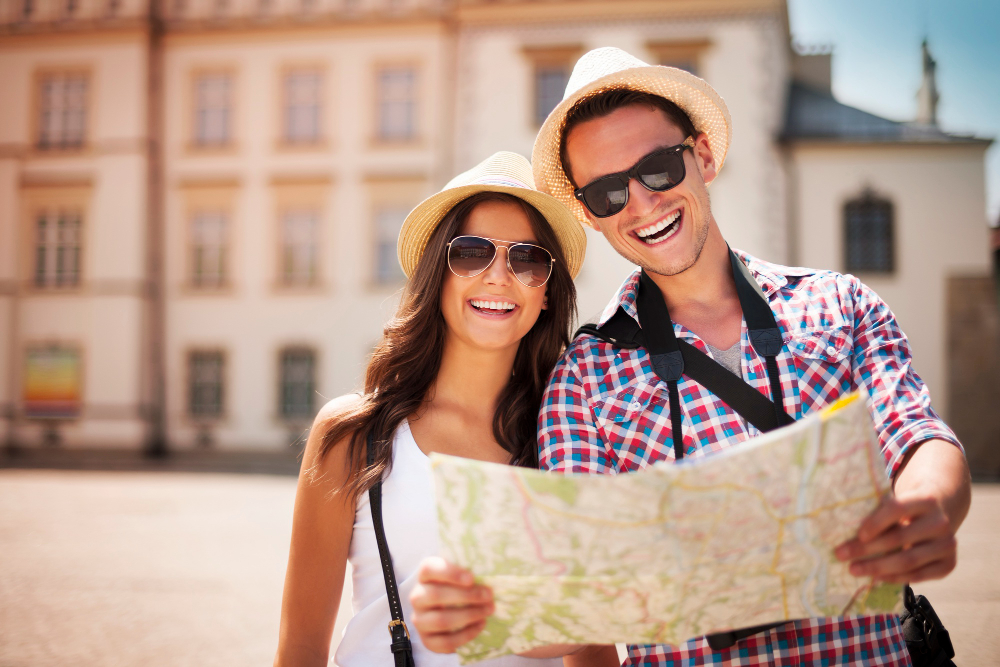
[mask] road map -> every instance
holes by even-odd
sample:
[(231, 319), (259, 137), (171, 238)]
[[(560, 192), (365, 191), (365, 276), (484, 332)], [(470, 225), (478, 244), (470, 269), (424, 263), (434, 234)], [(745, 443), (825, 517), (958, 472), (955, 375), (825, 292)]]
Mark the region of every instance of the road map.
[(585, 475), (550, 473), (435, 454), (432, 458), (443, 557), (474, 572), (478, 581), (492, 587), (497, 610), (480, 636), (457, 651), (463, 664), (554, 643), (677, 645), (699, 635), (792, 619), (899, 611), (901, 587), (855, 577), (833, 556), (833, 548), (854, 535), (861, 521), (891, 489), (865, 400), (853, 394), (818, 413), (705, 458), (655, 465), (638, 472), (619, 475)]

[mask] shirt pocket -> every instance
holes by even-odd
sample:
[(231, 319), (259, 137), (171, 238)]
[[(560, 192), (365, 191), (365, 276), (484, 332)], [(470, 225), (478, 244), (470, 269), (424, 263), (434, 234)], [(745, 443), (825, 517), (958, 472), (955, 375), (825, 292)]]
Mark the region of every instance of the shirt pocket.
[(846, 326), (834, 329), (802, 332), (794, 336), (787, 342), (798, 378), (799, 397), (801, 404), (801, 416), (824, 407), (844, 393), (850, 391), (852, 384), (852, 352), (854, 343), (850, 327)]
[[(669, 435), (670, 429), (668, 402), (665, 386), (662, 390), (657, 382), (640, 381), (627, 385), (605, 399), (596, 403), (594, 412), (600, 429), (620, 458), (635, 448), (643, 448), (643, 444), (648, 440), (647, 433), (654, 441), (663, 431)], [(635, 439), (636, 434), (643, 434), (643, 438)]]

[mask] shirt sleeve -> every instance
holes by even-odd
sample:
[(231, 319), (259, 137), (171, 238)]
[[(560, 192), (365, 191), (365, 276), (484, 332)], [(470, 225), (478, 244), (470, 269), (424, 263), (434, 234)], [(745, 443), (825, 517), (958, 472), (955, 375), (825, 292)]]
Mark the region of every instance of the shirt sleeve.
[(538, 424), (539, 467), (543, 470), (571, 473), (617, 473), (617, 457), (601, 436), (591, 406), (584, 376), (574, 358), (573, 351), (576, 347), (571, 345), (553, 370), (543, 396)]
[(912, 367), (910, 346), (888, 306), (868, 287), (852, 276), (848, 276), (850, 293), (854, 306), (854, 366), (855, 382), (868, 392), (868, 406), (874, 420), (890, 478), (894, 477), (909, 450), (930, 439), (938, 439), (950, 442), (963, 449), (954, 433), (933, 410), (928, 389)]

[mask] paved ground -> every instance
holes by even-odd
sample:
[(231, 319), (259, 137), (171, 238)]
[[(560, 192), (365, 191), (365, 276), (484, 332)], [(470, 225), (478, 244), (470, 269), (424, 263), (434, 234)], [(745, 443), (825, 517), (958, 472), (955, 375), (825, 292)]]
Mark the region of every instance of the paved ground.
[[(91, 666), (127, 667), (268, 665), (273, 661), (295, 481), (286, 476), (174, 473), (0, 470), (0, 667)], [(938, 608), (958, 647), (959, 666), (994, 666), (1000, 649), (1000, 580), (994, 567), (1000, 541), (996, 517), (1000, 509), (1000, 486), (976, 485), (972, 513), (960, 534), (960, 568), (946, 580), (918, 587)], [(349, 611), (342, 606), (342, 623)]]

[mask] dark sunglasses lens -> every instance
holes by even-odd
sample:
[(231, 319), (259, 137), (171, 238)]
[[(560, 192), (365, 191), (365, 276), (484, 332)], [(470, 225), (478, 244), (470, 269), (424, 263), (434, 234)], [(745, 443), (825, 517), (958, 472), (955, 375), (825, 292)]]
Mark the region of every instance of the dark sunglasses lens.
[(636, 173), (646, 187), (656, 191), (663, 191), (676, 186), (683, 180), (685, 173), (682, 152), (670, 152), (651, 156), (643, 160), (636, 168)]
[(495, 246), (487, 239), (467, 236), (454, 239), (451, 243), (449, 250), (448, 260), (451, 270), (457, 275), (463, 277), (471, 277), (477, 275), (487, 268), (494, 259), (496, 252)]
[(529, 287), (537, 287), (543, 285), (549, 277), (552, 267), (552, 258), (550, 253), (543, 248), (537, 246), (524, 244), (523, 245), (515, 244), (508, 249), (510, 266), (518, 280), (523, 284)]
[(599, 217), (605, 217), (618, 212), (624, 207), (627, 200), (627, 188), (619, 177), (601, 178), (586, 186), (583, 190), (584, 203), (593, 214)]

